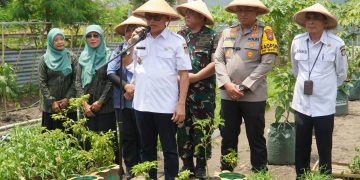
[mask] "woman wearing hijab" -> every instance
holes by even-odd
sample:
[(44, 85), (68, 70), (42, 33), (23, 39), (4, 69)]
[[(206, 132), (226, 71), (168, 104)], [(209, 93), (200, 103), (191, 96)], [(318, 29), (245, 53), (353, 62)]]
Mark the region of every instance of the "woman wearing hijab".
[[(76, 63), (76, 57), (69, 51), (65, 48), (64, 41), (65, 37), (63, 31), (57, 28), (54, 28), (49, 31), (47, 41), (47, 48), (46, 52), (42, 57), (40, 61), (39, 68), (40, 90), (41, 95), (40, 98), (40, 107), (42, 111), (42, 126), (49, 130), (60, 129), (64, 130), (62, 123), (62, 121), (54, 120), (51, 117), (52, 114), (57, 113), (68, 106), (69, 102), (69, 98), (75, 97), (75, 86), (74, 88), (75, 75), (74, 71)], [(68, 117), (75, 120), (76, 118), (76, 113), (72, 112), (68, 113)]]
[(85, 36), (86, 38), (86, 45), (79, 58), (79, 65), (76, 70), (77, 74), (76, 85), (78, 96), (81, 96), (88, 93), (90, 96), (89, 100), (83, 104), (84, 111), (84, 115), (88, 118), (87, 125), (90, 130), (97, 132), (112, 130), (116, 129), (114, 109), (113, 106), (111, 82), (107, 79), (106, 67), (95, 70), (107, 62), (108, 58), (111, 54), (111, 50), (106, 47), (104, 37), (104, 33), (102, 29), (99, 25), (91, 25), (86, 28)]

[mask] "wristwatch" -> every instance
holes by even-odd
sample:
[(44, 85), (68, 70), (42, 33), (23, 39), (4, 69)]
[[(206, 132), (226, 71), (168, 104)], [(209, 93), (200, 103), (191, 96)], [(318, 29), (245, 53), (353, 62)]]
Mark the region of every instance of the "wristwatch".
[(240, 85), (239, 88), (239, 90), (245, 93), (250, 90), (249, 88), (243, 85)]

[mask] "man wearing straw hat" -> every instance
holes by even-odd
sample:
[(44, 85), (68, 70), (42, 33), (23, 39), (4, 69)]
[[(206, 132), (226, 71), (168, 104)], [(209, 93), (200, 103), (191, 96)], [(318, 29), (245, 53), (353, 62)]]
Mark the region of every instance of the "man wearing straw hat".
[[(191, 63), (187, 51), (186, 41), (181, 36), (171, 32), (166, 27), (171, 21), (180, 19), (180, 17), (174, 9), (164, 0), (149, 0), (132, 13), (136, 16), (144, 17), (148, 25), (151, 29), (150, 33), (146, 33), (146, 38), (135, 46), (132, 58), (134, 62), (135, 70), (135, 91), (133, 103), (141, 139), (141, 161), (153, 161), (157, 159), (157, 137), (159, 135), (164, 157), (165, 179), (173, 180), (177, 175), (179, 166), (176, 138), (177, 124), (182, 123), (185, 118), (185, 104), (189, 81), (188, 71), (191, 70)], [(157, 179), (155, 168), (150, 171), (150, 179)], [(129, 40), (132, 41), (138, 36), (133, 33), (133, 38)], [(142, 31), (137, 29), (136, 32)]]
[[(256, 20), (256, 17), (269, 12), (268, 8), (259, 0), (233, 0), (225, 9), (225, 10), (236, 14), (240, 24), (224, 30), (220, 39), (215, 55), (215, 66), (218, 85), (220, 89), (221, 101), (221, 116), (225, 121), (224, 126), (220, 128), (222, 138), (221, 147), (221, 154), (223, 156), (229, 153), (231, 149), (237, 151), (238, 137), (243, 118), (245, 124), (246, 132), (250, 148), (250, 158), (253, 171), (267, 170), (267, 154), (266, 141), (264, 137), (265, 120), (264, 116), (267, 96), (267, 88), (266, 75), (271, 69), (278, 51), (277, 43), (271, 27), (264, 25)], [(221, 169), (233, 171), (232, 166), (221, 160)]]
[[(132, 107), (132, 101), (134, 93), (133, 74), (133, 66), (126, 66), (131, 62), (122, 62), (123, 67), (128, 67), (120, 69), (120, 62), (123, 58), (119, 57), (113, 61), (109, 63), (108, 67), (107, 72), (109, 78), (113, 83), (114, 88), (113, 92), (115, 113), (118, 123), (121, 119), (122, 125), (120, 131), (121, 135), (120, 135), (122, 143), (122, 152), (124, 160), (126, 167), (128, 178), (134, 177), (131, 171), (132, 167), (140, 162), (140, 139), (139, 134), (136, 123), (134, 110)], [(131, 16), (123, 22), (116, 26), (115, 31), (124, 37), (124, 41), (113, 51), (111, 59), (115, 57), (118, 53), (124, 49), (130, 44), (126, 41), (130, 39), (133, 32), (135, 28), (143, 26), (147, 26), (146, 20), (132, 16)], [(120, 98), (122, 98), (122, 103), (120, 106)], [(120, 117), (120, 111), (122, 111), (122, 117)], [(120, 73), (123, 74), (121, 78), (120, 77)]]
[(331, 174), (332, 168), (331, 164), (332, 136), (334, 125), (334, 117), (337, 92), (337, 87), (341, 85), (346, 78), (347, 74), (347, 60), (344, 41), (327, 30), (336, 28), (337, 24), (337, 20), (325, 7), (320, 4), (315, 4), (296, 13), (293, 18), (296, 23), (306, 28), (307, 32), (296, 36), (292, 42), (291, 51), (291, 55), (293, 70), (296, 79), (292, 107), (295, 111), (296, 138), (295, 159), (295, 164), (297, 176), (300, 179), (305, 172), (310, 170), (310, 159), (312, 139), (312, 132), (314, 128), (319, 158), (320, 173)]
[[(213, 121), (215, 106), (215, 89), (216, 85), (215, 80), (215, 64), (213, 61), (213, 54), (216, 49), (219, 37), (215, 31), (205, 26), (206, 25), (214, 25), (214, 20), (205, 3), (201, 0), (191, 2), (180, 5), (176, 8), (179, 14), (180, 14), (185, 18), (186, 28), (178, 32), (178, 34), (182, 35), (186, 41), (192, 65), (192, 69), (189, 74), (189, 79), (190, 83), (186, 103), (186, 121), (178, 129), (178, 135), (177, 133), (179, 154), (183, 162), (183, 166), (181, 170), (189, 170), (194, 173), (197, 178), (206, 178), (206, 172), (205, 167), (207, 159), (210, 159), (211, 155), (211, 143), (206, 149), (207, 151), (205, 156), (204, 148), (200, 147), (198, 151), (194, 152), (196, 146), (201, 143), (201, 139), (204, 136), (200, 129), (196, 129), (193, 124), (195, 121), (208, 120)], [(194, 166), (193, 157), (196, 157), (196, 169)]]

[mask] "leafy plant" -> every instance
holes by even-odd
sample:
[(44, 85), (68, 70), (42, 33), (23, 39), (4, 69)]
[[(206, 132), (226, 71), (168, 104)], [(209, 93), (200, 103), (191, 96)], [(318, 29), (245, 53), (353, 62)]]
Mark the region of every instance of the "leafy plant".
[(176, 180), (188, 180), (190, 176), (190, 175), (194, 174), (189, 170), (185, 170), (181, 172), (177, 175), (179, 176), (174, 179)]
[(239, 158), (236, 151), (233, 149), (229, 149), (230, 152), (227, 154), (223, 156), (222, 157), (222, 161), (227, 162), (225, 163), (229, 164), (232, 169), (236, 169), (234, 168), (236, 167), (239, 160)]
[(275, 115), (275, 123), (277, 123), (281, 120), (282, 116), (287, 123), (289, 121), (289, 117), (291, 110), (291, 104), (293, 97), (293, 91), (295, 84), (296, 80), (292, 72), (292, 70), (290, 64), (287, 65), (282, 67), (276, 67), (274, 70), (271, 74), (272, 78), (272, 82), (275, 90), (276, 91), (275, 96), (269, 98), (273, 101), (275, 106), (276, 106)]
[(306, 180), (329, 180), (333, 179), (330, 175), (324, 174), (322, 174), (318, 171), (314, 172), (308, 171), (306, 171), (301, 178), (301, 179)]
[(131, 172), (135, 177), (142, 176), (147, 180), (149, 180), (150, 179), (149, 172), (151, 169), (157, 168), (157, 163), (158, 163), (157, 161), (153, 161), (149, 162), (150, 161), (146, 161), (142, 163), (140, 163), (132, 167)]
[[(210, 9), (210, 10), (213, 16), (214, 20), (214, 21), (216, 24), (214, 27), (218, 32), (223, 30), (225, 28), (229, 26), (235, 25), (238, 21), (236, 17), (233, 13), (226, 12), (223, 6), (216, 6)], [(222, 26), (222, 29), (218, 29), (216, 28), (221, 28)]]
[[(45, 131), (43, 127), (21, 128), (15, 128), (11, 130), (8, 141), (0, 141), (0, 179), (11, 179), (23, 177), (26, 179), (66, 179), (72, 176), (84, 174), (92, 171), (99, 167), (111, 165), (114, 159), (113, 142), (113, 132), (101, 133), (90, 132), (84, 125), (87, 119), (83, 118), (78, 121), (71, 120), (65, 116), (67, 109), (65, 111), (53, 116), (58, 120), (65, 120), (64, 125), (66, 128), (66, 133), (59, 130)], [(70, 108), (76, 107), (78, 111), (78, 116), (80, 116), (79, 106), (81, 107), (83, 101), (89, 97), (88, 95), (83, 97), (70, 99)], [(87, 139), (91, 144), (91, 148), (88, 150), (80, 146), (80, 141), (84, 144)], [(81, 141), (76, 138), (81, 136)]]
[(270, 172), (268, 171), (261, 171), (254, 173), (247, 177), (248, 180), (273, 180), (274, 178)]
[(194, 125), (194, 129), (198, 131), (202, 134), (202, 137), (200, 139), (200, 143), (195, 146), (195, 153), (199, 153), (197, 152), (202, 151), (204, 152), (204, 157), (206, 161), (206, 175), (208, 180), (210, 178), (209, 173), (207, 161), (208, 158), (207, 149), (211, 145), (213, 141), (211, 138), (212, 134), (219, 126), (224, 125), (224, 120), (223, 120), (219, 118), (215, 118), (214, 120), (208, 119), (195, 120), (193, 124)]
[(349, 167), (352, 173), (359, 174), (360, 174), (360, 146), (356, 146), (358, 147), (355, 147), (355, 155), (353, 159), (349, 165)]
[(2, 99), (5, 109), (5, 114), (7, 115), (8, 112), (7, 107), (7, 102), (9, 99), (13, 99), (17, 97), (18, 95), (18, 93), (16, 81), (16, 75), (14, 70), (11, 65), (10, 65), (6, 63), (2, 63), (0, 67), (0, 98)]

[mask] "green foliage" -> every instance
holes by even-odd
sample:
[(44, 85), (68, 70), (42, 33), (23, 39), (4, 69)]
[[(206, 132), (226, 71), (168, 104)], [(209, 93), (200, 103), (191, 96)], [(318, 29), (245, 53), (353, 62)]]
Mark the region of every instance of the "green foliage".
[(97, 22), (97, 20), (100, 16), (100, 13), (104, 10), (103, 7), (96, 3), (96, 1), (80, 0), (72, 1), (74, 0), (64, 0), (60, 1), (54, 0), (14, 0), (11, 4), (13, 11), (13, 15), (15, 19), (28, 21), (33, 20), (52, 22), (56, 24), (71, 24), (74, 22)]
[[(10, 131), (10, 140), (7, 142), (0, 141), (0, 179), (16, 179), (22, 177), (26, 179), (66, 179), (72, 176), (84, 174), (92, 171), (99, 167), (106, 166), (112, 164), (114, 157), (113, 143), (112, 139), (114, 134), (110, 131), (106, 133), (97, 133), (90, 131), (84, 126), (86, 119), (84, 118), (75, 121), (66, 117), (67, 110), (53, 116), (56, 120), (60, 120), (64, 121), (65, 132), (58, 130), (47, 131), (43, 128), (39, 127), (25, 128), (15, 128)], [(70, 99), (70, 107), (79, 109), (82, 104), (89, 96), (85, 97)], [(85, 141), (87, 140), (91, 143), (91, 148), (85, 152)], [(81, 141), (84, 147), (79, 146)], [(80, 142), (77, 137), (81, 137)]]
[(276, 106), (275, 115), (275, 122), (277, 123), (281, 120), (282, 116), (286, 122), (288, 122), (291, 109), (291, 104), (293, 97), (293, 91), (295, 84), (296, 80), (292, 72), (292, 70), (290, 64), (287, 65), (282, 67), (278, 67), (274, 68), (274, 70), (270, 75), (272, 79), (271, 80), (273, 86), (275, 91), (274, 96), (269, 97), (270, 101)]
[(254, 173), (247, 177), (247, 180), (273, 180), (274, 178), (270, 172), (268, 171), (261, 171)]
[(350, 43), (352, 39), (353, 41), (357, 36), (359, 31), (360, 25), (360, 18), (359, 20), (360, 10), (357, 8), (353, 8), (355, 7), (359, 7), (360, 3), (360, 1), (356, 0), (349, 0), (344, 3), (339, 4), (340, 7), (338, 8), (334, 11), (338, 18), (338, 22), (341, 27), (341, 32), (340, 30), (337, 34), (346, 41), (346, 44)]
[[(194, 149), (195, 149), (195, 152), (202, 150), (204, 151), (204, 157), (207, 161), (208, 158), (207, 149), (209, 145), (210, 147), (213, 141), (211, 137), (215, 129), (216, 129), (220, 126), (224, 125), (224, 120), (223, 120), (219, 118), (215, 118), (214, 120), (208, 119), (204, 119), (198, 120), (200, 119), (195, 119), (193, 125), (194, 125), (194, 129), (199, 131), (202, 135), (202, 136), (200, 140), (200, 144), (196, 145)], [(208, 165), (206, 161), (206, 172), (208, 178), (209, 176), (209, 174)]]
[(229, 153), (221, 157), (223, 158), (221, 158), (222, 160), (223, 161), (230, 165), (232, 169), (236, 169), (234, 168), (236, 167), (239, 160), (239, 158), (237, 154), (237, 153), (238, 152), (233, 149), (228, 150), (230, 151)]
[(353, 159), (349, 165), (349, 169), (350, 169), (352, 173), (356, 174), (360, 174), (360, 146), (356, 146), (358, 147), (355, 147), (355, 155)]
[(216, 6), (210, 9), (210, 10), (214, 19), (215, 23), (216, 23), (214, 27), (214, 28), (218, 28), (222, 26), (225, 28), (226, 27), (234, 25), (237, 23), (238, 23), (237, 17), (232, 13), (226, 12), (223, 6)]
[(3, 102), (5, 107), (5, 112), (7, 115), (7, 101), (10, 99), (15, 99), (18, 95), (18, 91), (16, 81), (16, 76), (15, 72), (12, 67), (12, 66), (6, 63), (4, 63), (0, 65), (0, 100), (1, 98)]
[(322, 174), (318, 171), (314, 172), (309, 171), (305, 172), (303, 176), (302, 175), (301, 179), (306, 180), (329, 180), (333, 179), (330, 175)]
[[(133, 6), (134, 8), (135, 9), (142, 5), (149, 0), (129, 0)], [(171, 6), (175, 4), (176, 0), (166, 0)]]
[(150, 161), (146, 161), (142, 163), (140, 163), (132, 167), (131, 172), (135, 177), (142, 176), (147, 180), (149, 180), (150, 179), (149, 172), (151, 169), (157, 168), (157, 163), (159, 162), (155, 161), (149, 162)]
[(185, 170), (181, 172), (177, 175), (179, 176), (174, 179), (176, 180), (188, 180), (190, 176), (190, 175), (194, 174), (189, 170)]

